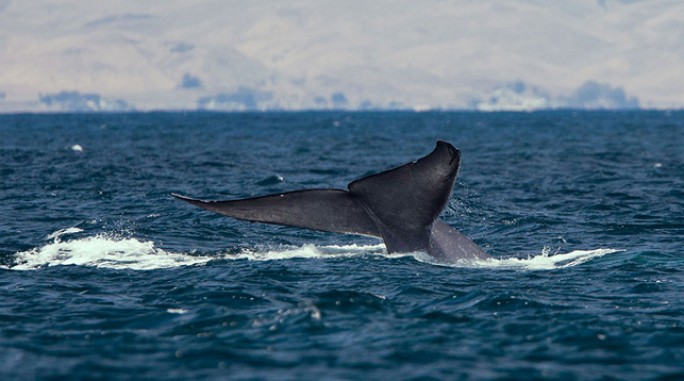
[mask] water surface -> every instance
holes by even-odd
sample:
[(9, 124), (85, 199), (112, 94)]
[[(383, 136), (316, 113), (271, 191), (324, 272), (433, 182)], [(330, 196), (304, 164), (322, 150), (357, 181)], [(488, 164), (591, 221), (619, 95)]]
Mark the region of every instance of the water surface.
[[(179, 113), (0, 115), (0, 358), (2, 379), (163, 379), (174, 380), (275, 379), (678, 379), (684, 377), (683, 259), (684, 215), (684, 112), (398, 113), (338, 113), (243, 114)], [(439, 267), (420, 254), (387, 255), (381, 242), (375, 239), (242, 222), (207, 212), (171, 198), (171, 191), (206, 198), (238, 198), (313, 187), (344, 187), (354, 179), (412, 161), (430, 152), (439, 138), (462, 149), (462, 168), (450, 203), (441, 218), (479, 243), (494, 259)]]

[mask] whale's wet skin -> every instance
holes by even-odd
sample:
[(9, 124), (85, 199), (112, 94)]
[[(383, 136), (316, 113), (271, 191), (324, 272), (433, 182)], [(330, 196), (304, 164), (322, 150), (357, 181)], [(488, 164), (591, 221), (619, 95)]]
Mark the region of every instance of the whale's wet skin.
[(304, 190), (240, 200), (216, 201), (204, 201), (173, 194), (178, 198), (197, 206), (227, 216), (246, 220), (307, 228), (333, 232), (368, 235), (383, 239), (389, 253), (423, 251), (440, 263), (451, 263), (465, 259), (484, 259), (489, 257), (474, 242), (438, 219), (450, 196), (460, 163), (460, 152), (449, 143), (438, 141), (432, 153), (412, 163), (353, 181), (346, 190), (334, 189), (318, 189)]
[[(682, 379), (684, 263), (682, 249), (684, 202), (684, 114), (680, 112), (551, 112), (547, 113), (306, 113), (262, 114), (164, 113), (93, 115), (0, 115), (0, 363), (0, 379), (163, 379), (168, 380), (287, 379)], [(306, 221), (334, 225), (325, 231), (236, 220), (192, 207), (169, 196), (170, 191), (209, 199), (274, 201), (258, 197), (283, 194), (288, 202), (304, 195)], [(408, 225), (429, 226), (429, 242), (449, 242), (456, 229), (464, 235), (455, 242), (475, 242), (488, 256), (461, 257), (443, 244), (440, 252)], [(421, 174), (443, 178), (445, 192), (419, 188)], [(426, 216), (405, 217), (434, 194), (438, 207)], [(311, 201), (310, 195), (345, 203), (352, 196), (363, 199), (340, 212), (327, 202)], [(421, 168), (409, 182), (400, 169)], [(460, 148), (460, 155), (442, 142), (430, 153), (439, 139)], [(387, 175), (401, 180), (385, 190)], [(425, 171), (428, 162), (446, 170)]]

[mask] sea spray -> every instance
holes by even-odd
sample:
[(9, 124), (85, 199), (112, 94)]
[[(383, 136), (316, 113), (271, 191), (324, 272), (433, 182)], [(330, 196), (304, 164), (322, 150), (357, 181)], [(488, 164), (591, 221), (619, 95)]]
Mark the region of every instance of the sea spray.
[(549, 270), (575, 266), (595, 258), (621, 251), (614, 249), (577, 250), (566, 253), (549, 254), (548, 250), (544, 250), (539, 254), (521, 258), (516, 257), (464, 260), (448, 265), (435, 263), (432, 257), (423, 252), (387, 254), (383, 244), (367, 245), (314, 245), (266, 247), (260, 247), (244, 249), (234, 254), (227, 254), (219, 250), (215, 255), (198, 255), (169, 252), (157, 247), (153, 241), (146, 241), (130, 237), (123, 237), (113, 233), (102, 233), (91, 236), (62, 240), (63, 236), (84, 232), (79, 228), (69, 228), (56, 231), (47, 237), (51, 242), (43, 246), (15, 254), (14, 265), (5, 268), (16, 270), (32, 270), (51, 266), (68, 265), (85, 266), (116, 269), (151, 270), (183, 266), (202, 265), (214, 259), (233, 260), (268, 261), (278, 260), (347, 258), (368, 255), (392, 259), (411, 257), (418, 261), (448, 267), (467, 267), (501, 269), (534, 270)]

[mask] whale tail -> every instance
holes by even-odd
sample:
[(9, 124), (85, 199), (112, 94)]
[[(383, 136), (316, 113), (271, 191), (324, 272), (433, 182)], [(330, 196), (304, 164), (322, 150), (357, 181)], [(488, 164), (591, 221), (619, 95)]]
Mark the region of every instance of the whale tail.
[(426, 156), (414, 162), (351, 182), (347, 190), (337, 189), (311, 189), (245, 199), (218, 201), (207, 201), (171, 194), (177, 198), (197, 206), (226, 216), (249, 221), (291, 226), (332, 232), (368, 235), (382, 238), (389, 252), (425, 251), (437, 258), (450, 258), (448, 251), (459, 252), (458, 256), (463, 257), (462, 251), (472, 252), (474, 257), (482, 257), (485, 253), (466, 237), (436, 219), (448, 202), (460, 164), (460, 152), (449, 143), (438, 141), (434, 150)]
[(357, 234), (381, 237), (380, 233), (365, 211), (348, 191), (332, 189), (312, 189), (238, 200), (208, 201), (191, 198), (174, 193), (172, 196), (197, 206), (227, 216), (247, 221), (283, 225), (318, 230), (340, 233)]

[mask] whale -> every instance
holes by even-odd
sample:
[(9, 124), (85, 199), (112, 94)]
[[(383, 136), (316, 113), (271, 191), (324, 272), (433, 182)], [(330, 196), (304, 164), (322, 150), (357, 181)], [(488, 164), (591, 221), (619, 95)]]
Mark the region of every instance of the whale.
[(250, 198), (227, 200), (203, 200), (172, 193), (173, 197), (207, 210), (240, 220), (288, 226), (330, 232), (370, 236), (382, 239), (388, 253), (427, 253), (435, 263), (444, 264), (454, 263), (460, 260), (474, 260), (490, 258), (488, 254), (464, 234), (442, 221), (439, 217), (449, 200), (461, 162), (461, 152), (450, 143), (439, 140), (430, 154), (411, 162), (382, 172), (357, 179), (348, 184), (347, 189), (320, 188), (299, 190)]

